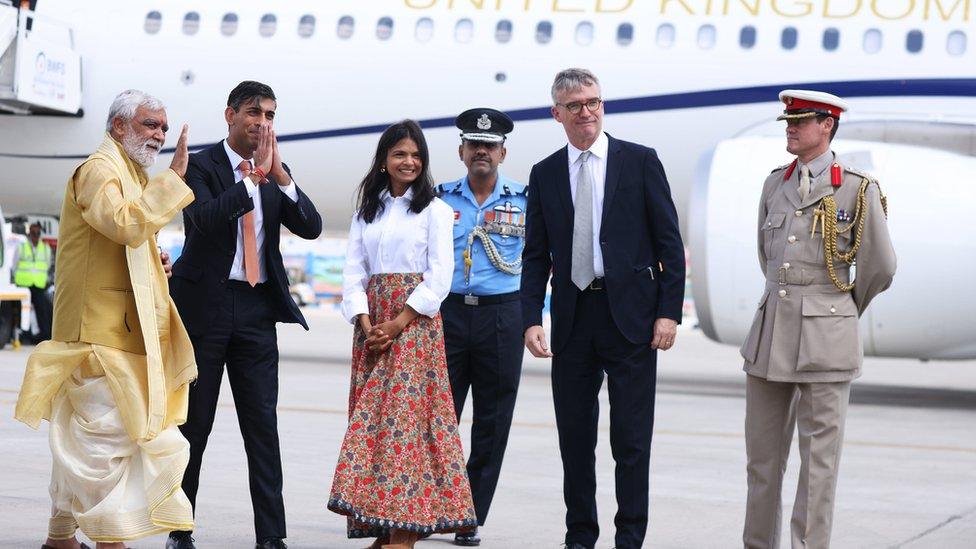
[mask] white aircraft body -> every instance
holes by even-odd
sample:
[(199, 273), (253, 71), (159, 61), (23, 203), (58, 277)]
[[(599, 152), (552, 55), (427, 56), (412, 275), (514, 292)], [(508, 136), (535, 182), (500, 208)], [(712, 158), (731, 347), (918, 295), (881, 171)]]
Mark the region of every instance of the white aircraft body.
[[(293, 0), (289, 2), (37, 0), (32, 31), (15, 22), (13, 42), (23, 50), (16, 68), (8, 55), (0, 61), (0, 108), (19, 114), (0, 117), (0, 200), (6, 213), (58, 213), (68, 174), (101, 140), (108, 106), (120, 90), (139, 87), (167, 103), (173, 145), (181, 123), (189, 123), (191, 146), (201, 149), (227, 135), (222, 113), (229, 90), (241, 80), (254, 79), (272, 85), (279, 100), (275, 125), (283, 156), (332, 229), (348, 228), (355, 188), (370, 163), (379, 132), (389, 123), (409, 116), (424, 125), (438, 182), (463, 176), (454, 115), (473, 106), (490, 106), (507, 111), (516, 121), (502, 171), (526, 182), (531, 165), (565, 144), (562, 128), (551, 119), (549, 89), (554, 73), (569, 66), (589, 67), (600, 77), (606, 106), (605, 130), (616, 137), (656, 147), (667, 171), (691, 256), (692, 286), (701, 326), (711, 338), (728, 343), (742, 342), (763, 285), (756, 254), (756, 209), (762, 181), (772, 168), (789, 162), (776, 95), (783, 88), (811, 88), (836, 93), (851, 103), (833, 147), (845, 162), (875, 174), (889, 200), (889, 224), (900, 263), (895, 283), (861, 318), (867, 355), (959, 359), (976, 357), (976, 289), (967, 276), (976, 271), (976, 228), (965, 222), (976, 206), (976, 53), (973, 0)], [(45, 47), (80, 59), (80, 69), (36, 56)], [(0, 52), (5, 49), (3, 20), (0, 16)], [(4, 76), (21, 84), (4, 89)]]

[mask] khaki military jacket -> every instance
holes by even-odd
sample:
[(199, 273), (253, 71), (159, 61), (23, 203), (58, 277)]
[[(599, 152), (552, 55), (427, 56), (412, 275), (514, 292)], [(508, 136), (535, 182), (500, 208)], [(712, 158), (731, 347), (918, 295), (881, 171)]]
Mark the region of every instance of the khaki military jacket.
[[(767, 281), (751, 329), (741, 349), (745, 373), (773, 381), (805, 383), (848, 381), (859, 377), (863, 356), (863, 346), (857, 320), (873, 298), (891, 285), (896, 266), (896, 259), (888, 231), (879, 185), (867, 174), (841, 165), (842, 183), (837, 189), (832, 186), (830, 168), (814, 182), (806, 199), (801, 200), (798, 188), (800, 170), (784, 166), (772, 172), (763, 185), (758, 218), (758, 259)], [(867, 218), (854, 269), (839, 261), (835, 262), (837, 275), (844, 284), (856, 273), (856, 283), (853, 291), (841, 292), (829, 278), (824, 256), (824, 242), (819, 222), (815, 233), (811, 236), (816, 210), (824, 197), (833, 194), (838, 209), (853, 218), (860, 186), (865, 179), (870, 182), (866, 190)], [(842, 253), (851, 249), (853, 234), (852, 229), (840, 234), (838, 249)], [(837, 227), (850, 226), (850, 221), (840, 220)]]

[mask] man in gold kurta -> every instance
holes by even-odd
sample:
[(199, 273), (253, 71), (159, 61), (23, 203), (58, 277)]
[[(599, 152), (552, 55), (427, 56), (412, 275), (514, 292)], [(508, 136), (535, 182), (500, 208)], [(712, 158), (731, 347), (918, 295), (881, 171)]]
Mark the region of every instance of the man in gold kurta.
[(70, 549), (85, 547), (74, 538), (78, 527), (102, 549), (122, 548), (124, 541), (171, 530), (192, 528), (192, 510), (180, 486), (189, 455), (188, 444), (176, 427), (185, 421), (189, 382), (197, 376), (192, 346), (168, 292), (167, 276), (158, 254), (155, 233), (194, 198), (182, 179), (187, 163), (187, 129), (184, 125), (170, 168), (150, 179), (146, 173), (162, 147), (168, 127), (165, 109), (159, 100), (133, 89), (121, 93), (111, 105), (104, 142), (69, 178), (61, 213), (52, 340), (39, 344), (29, 359), (16, 410), (16, 418), (37, 429), (42, 419), (49, 419), (53, 468), (50, 489), (53, 505), (45, 548)]

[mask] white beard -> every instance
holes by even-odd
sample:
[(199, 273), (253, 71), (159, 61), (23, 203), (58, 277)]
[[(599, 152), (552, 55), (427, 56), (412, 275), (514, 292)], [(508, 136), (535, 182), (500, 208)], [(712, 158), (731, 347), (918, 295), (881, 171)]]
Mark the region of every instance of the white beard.
[[(155, 163), (162, 145), (162, 143), (152, 138), (141, 140), (136, 136), (132, 134), (127, 134), (123, 136), (122, 142), (123, 148), (130, 158), (144, 168), (150, 167)], [(157, 148), (153, 148), (148, 145), (152, 144), (157, 144)]]

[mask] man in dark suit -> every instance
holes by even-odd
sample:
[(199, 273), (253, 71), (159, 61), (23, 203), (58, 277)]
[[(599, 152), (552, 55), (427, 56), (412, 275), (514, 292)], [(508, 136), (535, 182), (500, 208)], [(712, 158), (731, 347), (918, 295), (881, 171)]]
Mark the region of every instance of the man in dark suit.
[[(569, 144), (535, 165), (530, 173), (521, 292), (525, 345), (535, 357), (552, 357), (552, 387), (564, 476), (564, 499), (567, 507), (565, 543), (569, 549), (593, 548), (599, 533), (595, 496), (595, 450), (599, 415), (598, 395), (606, 373), (610, 402), (611, 446), (616, 465), (617, 512), (615, 546), (620, 549), (641, 548), (647, 529), (649, 464), (656, 376), (656, 351), (671, 349), (681, 317), (685, 278), (684, 250), (665, 172), (653, 149), (612, 138), (602, 131), (603, 103), (598, 79), (586, 69), (569, 69), (558, 73), (552, 88), (554, 118), (564, 126)], [(550, 271), (552, 275), (552, 352), (542, 325), (542, 310)]]
[[(183, 252), (174, 265), (169, 288), (193, 343), (200, 376), (190, 389), (188, 418), (181, 430), (190, 443), (190, 459), (182, 485), (195, 510), (202, 456), (213, 424), (223, 370), (226, 364), (245, 447), (258, 548), (283, 548), (286, 535), (276, 411), (278, 388), (278, 354), (275, 322), (307, 323), (288, 292), (288, 282), (279, 248), (280, 225), (302, 238), (315, 239), (321, 234), (322, 220), (311, 201), (296, 185), (280, 157), (273, 128), (277, 100), (270, 86), (247, 80), (231, 90), (224, 115), (228, 126), (228, 139), (190, 156), (186, 179), (196, 198), (184, 211), (185, 242)], [(171, 532), (167, 548), (185, 549), (194, 547), (189, 532)]]

